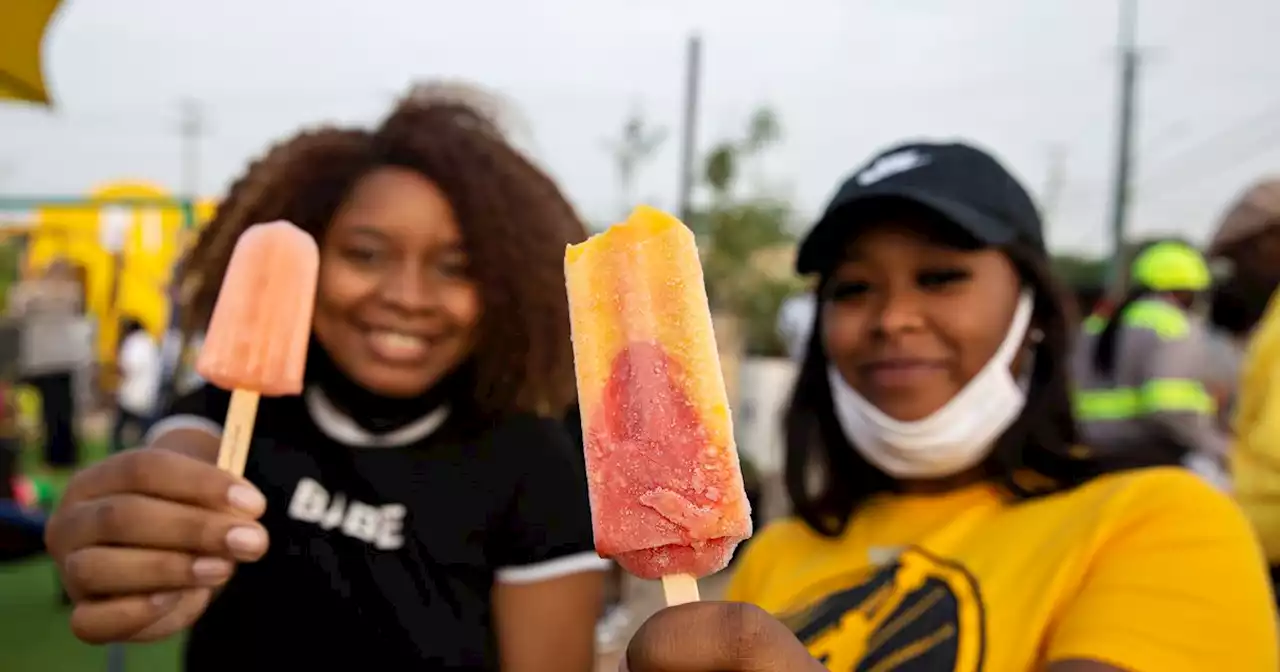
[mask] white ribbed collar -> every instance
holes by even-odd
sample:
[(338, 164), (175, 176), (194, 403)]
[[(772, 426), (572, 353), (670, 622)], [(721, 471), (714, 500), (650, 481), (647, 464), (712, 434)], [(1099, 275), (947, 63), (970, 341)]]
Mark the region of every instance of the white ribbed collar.
[(450, 410), (448, 406), (441, 406), (409, 424), (396, 430), (383, 434), (375, 434), (366, 430), (337, 408), (317, 386), (305, 389), (304, 399), (309, 414), (322, 433), (334, 440), (353, 447), (370, 448), (387, 448), (402, 447), (425, 439), (439, 429), (448, 417)]

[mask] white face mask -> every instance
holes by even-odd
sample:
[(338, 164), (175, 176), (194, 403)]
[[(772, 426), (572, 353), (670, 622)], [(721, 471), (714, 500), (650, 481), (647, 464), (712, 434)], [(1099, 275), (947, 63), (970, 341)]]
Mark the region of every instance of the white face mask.
[(852, 389), (833, 364), (827, 368), (836, 417), (847, 438), (863, 457), (887, 474), (897, 478), (942, 478), (966, 471), (981, 462), (989, 453), (995, 441), (1017, 418), (1025, 405), (1026, 392), (1011, 373), (1010, 366), (1022, 347), (1030, 325), (1034, 302), (1033, 294), (1029, 290), (1022, 293), (1005, 339), (992, 358), (955, 397), (928, 417), (908, 423), (889, 417)]

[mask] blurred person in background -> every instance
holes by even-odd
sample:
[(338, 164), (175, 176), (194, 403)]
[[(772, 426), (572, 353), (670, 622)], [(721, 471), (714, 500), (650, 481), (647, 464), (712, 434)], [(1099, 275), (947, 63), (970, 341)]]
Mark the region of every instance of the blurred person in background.
[(793, 361), (801, 363), (807, 350), (818, 308), (817, 296), (811, 291), (787, 298), (779, 308), (777, 330)]
[(1243, 344), (1260, 321), (1280, 280), (1280, 179), (1270, 179), (1259, 182), (1248, 189), (1228, 208), (1210, 242), (1207, 252), (1210, 262), (1220, 267), (1223, 279), (1214, 289), (1210, 318), (1214, 324)]
[(1207, 254), (1219, 280), (1214, 287), (1210, 304), (1210, 323), (1213, 327), (1215, 364), (1223, 379), (1224, 415), (1229, 418), (1240, 376), (1243, 357), (1251, 336), (1261, 320), (1276, 286), (1280, 283), (1280, 179), (1263, 180), (1252, 186), (1233, 202), (1222, 219), (1210, 242)]
[(786, 475), (796, 517), (769, 525), (753, 540), (732, 579), (727, 602), (689, 604), (663, 610), (643, 625), (627, 649), (628, 672), (799, 672), (837, 670), (1056, 672), (1274, 672), (1280, 665), (1276, 621), (1257, 544), (1231, 499), (1181, 468), (1149, 468), (1110, 474), (1077, 443), (1070, 398), (1069, 349), (1075, 322), (1068, 298), (1052, 275), (1038, 212), (1026, 191), (992, 156), (964, 144), (916, 144), (892, 148), (848, 180), (800, 247), (798, 271), (820, 275), (821, 308), (788, 411)]
[(588, 672), (593, 667), (594, 629), (603, 601), (603, 562), (594, 551), (582, 456), (564, 431), (563, 414), (576, 397), (562, 263), (565, 246), (585, 239), (585, 227), (553, 181), (511, 144), (483, 108), (451, 89), (414, 89), (377, 128), (323, 128), (304, 132), (272, 148), (236, 182), (193, 248), (181, 280), (193, 282), (184, 314), (188, 331), (199, 331), (208, 321), (236, 240), (253, 223), (287, 219), (313, 234), (320, 247), (320, 273), (303, 396), (262, 398), (243, 480), (214, 466), (230, 394), (207, 385), (180, 400), (150, 431), (147, 447), (114, 455), (76, 475), (51, 520), (47, 540), (75, 604), (70, 626), (88, 642), (154, 641), (189, 629), (184, 670), (501, 670), (505, 672)]
[(1131, 273), (1134, 261), (1151, 246), (1173, 240), (1169, 238), (1150, 238), (1127, 246), (1123, 254), (1110, 265), (1109, 276), (1102, 286), (1089, 293), (1087, 303), (1083, 297), (1078, 307), (1084, 316), (1083, 325), (1086, 330), (1100, 329), (1129, 294), (1132, 287)]
[(116, 416), (112, 431), (111, 446), (114, 453), (139, 444), (154, 416), (163, 372), (160, 348), (148, 331), (137, 320), (127, 319), (121, 327), (121, 339), (116, 362), (119, 373), (116, 395)]
[(170, 285), (170, 322), (161, 341), (160, 350), (163, 370), (157, 410), (167, 408), (172, 401), (200, 387), (204, 382), (196, 369), (195, 364), (203, 338), (203, 333), (184, 329), (183, 306), (188, 303), (187, 296), (194, 285), (193, 279), (181, 270), (181, 261), (173, 272), (174, 281)]
[(45, 515), (40, 509), (40, 493), (38, 484), (21, 472), (21, 443), (14, 416), (16, 409), (11, 397), (13, 389), (7, 384), (0, 384), (0, 563), (19, 560), (44, 551), (43, 535), (45, 527)]
[(1231, 468), (1234, 492), (1259, 537), (1271, 568), (1272, 581), (1280, 594), (1280, 306), (1273, 296), (1280, 283), (1280, 180), (1271, 179), (1254, 184), (1230, 206), (1208, 248), (1211, 259), (1225, 266), (1226, 276), (1214, 293), (1213, 320), (1223, 334), (1223, 360), (1229, 361), (1233, 353), (1238, 359), (1239, 385), (1234, 404), (1233, 420), (1234, 442)]
[(160, 340), (159, 348), (161, 367), (161, 382), (157, 395), (157, 413), (191, 389), (182, 389), (182, 377), (186, 369), (183, 355), (186, 348), (186, 339), (182, 329), (182, 310), (183, 298), (177, 278), (184, 276), (183, 259), (176, 263), (172, 272), (172, 279), (167, 291), (169, 307), (169, 321)]
[(20, 281), (11, 289), (7, 304), (11, 315), (21, 321), (20, 372), (26, 382), (33, 386), (40, 396), (45, 465), (55, 470), (74, 468), (78, 462), (76, 391), (77, 376), (84, 373), (92, 357), (92, 342), (89, 324), (84, 314), (84, 287), (73, 266), (59, 259), (34, 277)]
[(1075, 412), (1081, 426), (1083, 443), (1115, 468), (1184, 464), (1219, 487), (1227, 488), (1226, 461), (1228, 438), (1219, 430), (1216, 403), (1205, 382), (1211, 377), (1205, 326), (1194, 313), (1213, 283), (1209, 267), (1201, 253), (1183, 242), (1167, 241), (1150, 245), (1136, 257), (1130, 269), (1129, 293), (1107, 318), (1085, 324), (1083, 336), (1073, 355), (1072, 372), (1076, 385)]
[[(1105, 289), (1102, 285), (1084, 284), (1071, 288), (1075, 301), (1074, 309), (1077, 315), (1089, 316), (1085, 319), (1093, 318), (1096, 322), (1105, 319), (1100, 311), (1104, 306), (1103, 301), (1105, 293)], [(1109, 307), (1104, 308), (1109, 311)]]

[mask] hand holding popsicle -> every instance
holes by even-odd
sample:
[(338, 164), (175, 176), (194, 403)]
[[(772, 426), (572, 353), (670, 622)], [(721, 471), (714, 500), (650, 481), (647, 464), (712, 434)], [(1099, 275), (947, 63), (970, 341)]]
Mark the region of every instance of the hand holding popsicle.
[(239, 564), (258, 560), (270, 545), (267, 531), (257, 520), (265, 510), (266, 500), (251, 484), (214, 466), (220, 441), (204, 429), (177, 428), (164, 431), (146, 447), (118, 452), (82, 470), (71, 479), (46, 528), (46, 543), (74, 606), (69, 620), (75, 636), (89, 643), (157, 641), (190, 627), (208, 607), (214, 592), (229, 579)]
[(269, 542), (266, 530), (256, 520), (264, 511), (267, 500), (242, 476), (260, 394), (277, 395), (301, 392), (319, 262), (317, 246), (309, 235), (286, 221), (252, 226), (236, 242), (197, 367), (206, 380), (233, 391), (221, 441), (204, 430), (171, 429), (158, 436), (150, 447), (117, 453), (75, 475), (48, 526), (46, 539), (75, 605), (70, 622), (77, 636), (87, 642), (153, 641), (190, 627), (211, 602), (214, 590), (227, 581), (239, 562), (253, 562), (265, 553)]
[(734, 442), (731, 421), (694, 234), (675, 218), (651, 208), (640, 207), (625, 222), (566, 250), (565, 266), (596, 549), (639, 578), (662, 578), (668, 604), (698, 601), (697, 579), (725, 568), (737, 545), (751, 534), (750, 513)]
[(704, 602), (664, 609), (646, 620), (629, 643), (621, 667), (622, 672), (826, 672), (826, 666), (813, 658), (804, 645), (788, 627), (760, 608), (750, 604), (727, 602)]
[(313, 237), (287, 221), (250, 226), (240, 237), (234, 248), (197, 363), (197, 372), (216, 386), (233, 391), (218, 456), (218, 467), (237, 475), (243, 475), (260, 395), (275, 396), (301, 393), (319, 269), (319, 251)]

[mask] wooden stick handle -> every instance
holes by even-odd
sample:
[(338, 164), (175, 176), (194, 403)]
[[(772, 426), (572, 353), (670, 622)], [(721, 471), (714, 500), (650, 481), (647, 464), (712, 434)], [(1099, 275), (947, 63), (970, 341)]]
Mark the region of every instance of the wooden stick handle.
[(700, 601), (699, 589), (696, 578), (688, 573), (665, 576), (661, 579), (667, 606), (671, 606)]
[(248, 390), (236, 389), (232, 393), (228, 411), (224, 425), (217, 463), (218, 468), (238, 476), (243, 476), (253, 431), (259, 399), (259, 393)]

